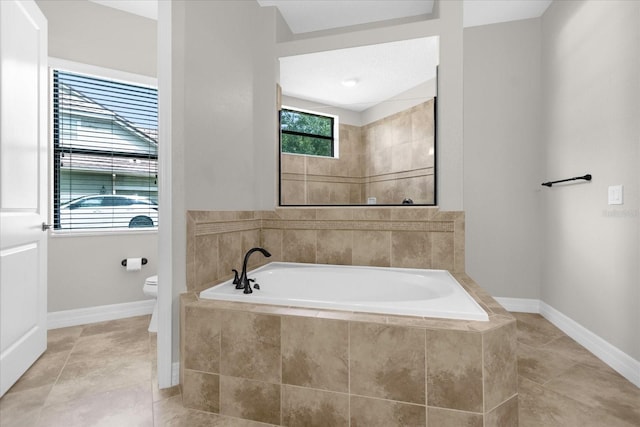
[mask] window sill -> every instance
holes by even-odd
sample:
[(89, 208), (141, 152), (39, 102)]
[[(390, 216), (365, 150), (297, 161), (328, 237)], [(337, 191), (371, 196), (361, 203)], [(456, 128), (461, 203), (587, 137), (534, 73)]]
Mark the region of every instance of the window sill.
[(143, 230), (134, 229), (96, 230), (92, 230), (88, 229), (84, 230), (52, 230), (49, 235), (50, 237), (55, 238), (84, 237), (116, 236), (147, 235), (157, 234), (158, 230), (157, 226)]

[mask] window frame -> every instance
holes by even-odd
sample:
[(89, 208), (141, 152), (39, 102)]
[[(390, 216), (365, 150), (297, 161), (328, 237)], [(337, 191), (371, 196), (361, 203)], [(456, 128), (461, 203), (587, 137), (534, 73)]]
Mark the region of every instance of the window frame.
[(57, 237), (92, 236), (126, 234), (126, 235), (139, 234), (156, 234), (158, 230), (157, 225), (153, 227), (127, 228), (101, 228), (55, 229), (54, 225), (55, 205), (55, 162), (54, 121), (53, 117), (54, 109), (54, 70), (65, 72), (81, 74), (101, 79), (106, 79), (126, 84), (149, 86), (158, 89), (158, 80), (154, 77), (98, 66), (52, 57), (48, 57), (49, 85), (49, 145), (48, 149), (49, 167), (49, 182), (48, 189), (50, 193), (48, 198), (49, 208), (49, 223), (53, 225), (50, 229), (50, 236)]
[[(333, 114), (323, 113), (316, 111), (290, 106), (282, 105), (278, 112), (279, 144), (280, 154), (284, 154), (298, 156), (316, 157), (326, 159), (339, 159), (339, 116)], [(291, 131), (282, 131), (282, 111), (286, 111), (285, 110), (332, 119), (332, 137), (330, 138), (324, 136)], [(284, 152), (282, 149), (282, 133), (301, 136), (306, 136), (314, 138), (329, 139), (331, 140), (331, 155), (327, 156), (301, 153)]]

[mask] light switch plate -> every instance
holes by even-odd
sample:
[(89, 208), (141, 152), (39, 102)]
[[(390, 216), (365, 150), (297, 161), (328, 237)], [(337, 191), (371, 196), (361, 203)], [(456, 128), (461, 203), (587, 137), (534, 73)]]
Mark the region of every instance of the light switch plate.
[(608, 187), (608, 205), (623, 205), (623, 185), (613, 185)]

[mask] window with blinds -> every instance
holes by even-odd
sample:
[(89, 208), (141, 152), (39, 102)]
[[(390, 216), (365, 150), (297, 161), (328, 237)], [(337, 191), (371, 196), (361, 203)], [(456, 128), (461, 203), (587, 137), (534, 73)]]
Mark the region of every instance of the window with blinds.
[(58, 70), (53, 70), (53, 133), (54, 155), (54, 230), (100, 229), (139, 229), (143, 227), (158, 227), (157, 182), (158, 135), (157, 88), (137, 85)]

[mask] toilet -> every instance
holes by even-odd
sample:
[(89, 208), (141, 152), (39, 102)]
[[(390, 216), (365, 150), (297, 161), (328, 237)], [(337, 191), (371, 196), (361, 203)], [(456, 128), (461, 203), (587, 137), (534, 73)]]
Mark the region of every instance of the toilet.
[(154, 275), (146, 278), (143, 288), (143, 292), (145, 296), (153, 297), (156, 301), (153, 310), (152, 315), (148, 329), (149, 332), (157, 333), (157, 313), (158, 309), (157, 298), (157, 284), (158, 276)]

